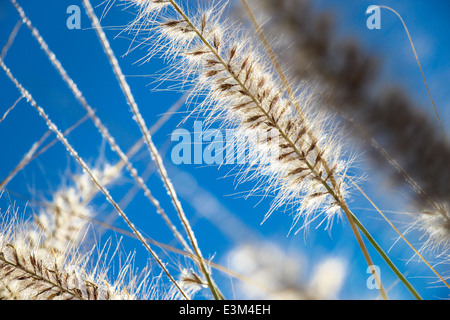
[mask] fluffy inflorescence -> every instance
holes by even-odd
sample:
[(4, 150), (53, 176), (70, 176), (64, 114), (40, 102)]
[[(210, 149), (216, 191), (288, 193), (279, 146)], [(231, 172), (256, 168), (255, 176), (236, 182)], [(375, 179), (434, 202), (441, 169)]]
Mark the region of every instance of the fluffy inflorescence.
[(243, 295), (243, 299), (282, 299), (286, 300), (290, 299), (295, 300), (335, 299), (337, 296), (345, 278), (345, 273), (346, 263), (344, 259), (331, 257), (321, 261), (310, 275), (306, 270), (307, 264), (304, 257), (283, 251), (280, 247), (272, 244), (268, 245), (263, 242), (257, 244), (253, 243), (249, 243), (237, 247), (232, 250), (227, 258), (231, 268), (245, 277), (247, 281), (244, 281), (239, 284)]
[[(73, 177), (74, 185), (60, 188), (52, 195), (52, 199), (39, 214), (34, 216), (34, 222), (31, 230), (27, 233), (27, 237), (38, 246), (52, 251), (63, 252), (75, 248), (80, 244), (85, 235), (86, 229), (90, 220), (94, 215), (89, 207), (89, 203), (98, 191), (98, 189), (87, 174), (83, 173)], [(115, 167), (107, 164), (100, 170), (97, 169), (93, 171), (103, 185), (107, 185), (117, 178), (118, 173)]]
[(321, 91), (327, 93), (321, 95), (321, 100), (333, 113), (338, 112), (345, 118), (355, 140), (365, 142), (369, 152), (367, 153), (378, 167), (387, 170), (390, 178), (400, 186), (405, 186), (414, 191), (412, 198), (416, 211), (414, 227), (426, 231), (429, 237), (427, 244), (433, 243), (432, 248), (440, 244), (444, 248), (448, 248), (450, 233), (449, 195), (450, 191), (448, 163), (450, 163), (450, 145), (434, 121), (423, 112), (419, 110), (408, 94), (399, 88), (386, 87), (380, 81), (377, 58), (367, 52), (355, 41), (338, 37), (333, 31), (332, 16), (328, 13), (314, 12), (312, 3), (308, 0), (285, 0), (273, 1), (258, 1), (258, 6), (268, 19), (265, 28), (275, 36), (283, 35), (283, 41), (279, 41), (278, 51), (284, 64), (289, 64), (291, 73), (297, 80), (314, 82)]
[[(144, 298), (148, 298), (154, 293), (147, 280), (148, 274), (146, 270), (138, 275), (132, 274), (132, 257), (127, 258), (114, 283), (109, 282), (108, 266), (102, 262), (104, 258), (101, 253), (92, 267), (93, 249), (83, 254), (80, 248), (85, 236), (86, 230), (90, 220), (94, 215), (89, 206), (89, 202), (99, 190), (86, 173), (73, 176), (75, 183), (70, 187), (61, 187), (53, 194), (51, 203), (29, 222), (25, 223), (3, 221), (0, 233), (0, 299), (37, 300), (118, 300)], [(100, 169), (94, 170), (95, 174), (102, 183), (109, 184), (119, 176), (116, 167), (106, 164)]]
[(211, 122), (221, 118), (225, 123), (234, 127), (238, 132), (237, 136), (245, 136), (249, 142), (247, 149), (250, 165), (245, 173), (252, 177), (258, 177), (266, 192), (277, 191), (277, 196), (272, 209), (294, 202), (298, 211), (297, 218), (302, 215), (308, 218), (315, 217), (314, 213), (323, 212), (331, 219), (344, 201), (347, 188), (345, 181), (347, 163), (341, 157), (342, 139), (336, 139), (330, 119), (325, 118), (306, 87), (302, 90), (297, 102), (290, 99), (272, 74), (272, 68), (266, 63), (256, 47), (252, 46), (248, 37), (234, 25), (227, 26), (228, 22), (223, 20), (221, 16), (222, 8), (216, 7), (210, 10), (201, 10), (193, 17), (188, 16), (174, 1), (158, 1), (158, 5), (166, 5), (168, 11), (160, 19), (151, 9), (156, 5), (154, 1), (133, 1), (140, 9), (137, 20), (131, 24), (130, 29), (134, 29), (139, 34), (141, 29), (156, 25), (159, 32), (147, 36), (146, 40), (153, 43), (149, 56), (162, 52), (170, 61), (175, 73), (183, 76), (185, 80), (194, 80), (196, 87), (194, 92), (204, 97), (198, 108), (207, 112), (207, 117)]
[(51, 250), (45, 250), (29, 241), (26, 232), (17, 226), (7, 226), (0, 237), (0, 299), (9, 299), (28, 300), (32, 299), (45, 300), (99, 300), (132, 299), (129, 294), (119, 286), (108, 284), (105, 274), (87, 273), (86, 268), (87, 258), (68, 251), (58, 253)]
[(426, 235), (422, 250), (430, 251), (434, 253), (444, 261), (449, 261), (450, 257), (450, 217), (448, 213), (450, 212), (449, 207), (442, 207), (439, 212), (433, 211), (424, 211), (419, 215), (416, 218), (410, 229), (422, 232)]

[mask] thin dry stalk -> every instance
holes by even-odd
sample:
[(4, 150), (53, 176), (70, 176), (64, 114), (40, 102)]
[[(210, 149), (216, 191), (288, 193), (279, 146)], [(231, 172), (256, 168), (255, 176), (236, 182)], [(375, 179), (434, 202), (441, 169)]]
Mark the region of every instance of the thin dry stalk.
[(0, 58), (4, 60), (10, 47), (11, 47), (19, 31), (22, 24), (23, 23), (19, 20), (16, 24), (9, 36), (7, 43), (4, 46), (0, 54)]
[[(368, 143), (369, 154), (373, 160), (381, 166), (391, 165), (397, 170), (390, 175), (401, 184), (407, 183), (415, 193), (416, 206), (425, 220), (429, 213), (442, 222), (439, 233), (432, 230), (440, 224), (430, 225), (431, 234), (450, 234), (448, 227), (450, 219), (448, 212), (449, 176), (450, 172), (446, 169), (450, 160), (450, 150), (448, 142), (436, 128), (428, 117), (418, 110), (407, 94), (396, 88), (377, 88), (377, 59), (367, 54), (356, 42), (339, 40), (332, 32), (331, 17), (327, 14), (314, 14), (307, 0), (283, 0), (278, 2), (266, 1), (261, 2), (263, 10), (271, 18), (269, 25), (274, 31), (281, 32), (293, 45), (289, 49), (281, 48), (283, 61), (291, 66), (292, 75), (300, 80), (314, 83), (322, 90), (323, 102), (350, 124), (350, 128), (355, 138)], [(404, 23), (400, 17), (409, 39), (420, 69), (421, 69), (411, 38)], [(448, 236), (435, 239), (445, 247)], [(430, 92), (427, 88), (436, 116), (440, 120)], [(442, 122), (438, 122), (443, 130)]]
[[(36, 229), (37, 232), (32, 230), (26, 234), (32, 243), (51, 252), (52, 251), (60, 253), (65, 252), (78, 247), (85, 237), (88, 221), (94, 214), (89, 207), (89, 203), (98, 191), (97, 187), (93, 183), (87, 174), (84, 173), (73, 177), (74, 185), (62, 187), (52, 194), (52, 199), (39, 214), (34, 215), (34, 224), (32, 229)], [(118, 176), (115, 168), (107, 164), (101, 169), (93, 169), (94, 173), (104, 186), (110, 185)]]
[(2, 233), (0, 237), (0, 299), (30, 300), (119, 300), (124, 300), (137, 298), (123, 289), (130, 286), (120, 283), (112, 284), (107, 281), (104, 272), (92, 273), (86, 273), (87, 258), (74, 251), (55, 252), (47, 248), (43, 248), (28, 241), (24, 226), (9, 224), (2, 226)]
[(380, 8), (384, 8), (389, 10), (395, 14), (400, 20), (406, 32), (417, 63), (424, 83), (427, 90), (428, 95), (440, 127), (444, 135), (446, 137), (446, 133), (440, 117), (437, 109), (433, 99), (429, 88), (419, 59), (409, 31), (403, 19), (399, 13), (395, 10), (390, 7), (381, 5)]
[[(48, 150), (59, 141), (57, 137), (36, 152), (30, 160), (30, 162), (31, 162), (38, 157), (44, 153)], [(86, 121), (89, 117), (90, 116), (86, 115), (82, 117), (72, 125), (65, 130), (64, 129), (63, 135), (67, 137), (71, 132), (77, 128)]]
[[(40, 155), (45, 152), (59, 140), (56, 138), (40, 149), (39, 148), (45, 141), (50, 135), (51, 131), (49, 130), (43, 134), (41, 138), (33, 145), (21, 161), (9, 174), (8, 177), (3, 180), (0, 184), (0, 191), (4, 189), (9, 182), (13, 179), (15, 175), (26, 167), (30, 163)], [(64, 131), (62, 135), (66, 136), (87, 119), (87, 116), (84, 116), (73, 125)]]
[(114, 200), (106, 189), (99, 181), (92, 171), (84, 161), (73, 148), (64, 136), (50, 119), (42, 108), (35, 101), (30, 94), (17, 80), (1, 59), (0, 60), (0, 65), (8, 77), (13, 82), (20, 92), (38, 112), (40, 116), (44, 119), (47, 125), (57, 136), (75, 160), (79, 163), (82, 168), (90, 177), (95, 184), (101, 191), (114, 208), (118, 211), (119, 215), (123, 218), (126, 223), (135, 234), (147, 250), (157, 262), (162, 269), (184, 298), (188, 300), (188, 297), (173, 278), (164, 264), (157, 255), (145, 241), (145, 240), (141, 234)]
[(23, 98), (22, 96), (20, 97), (14, 102), (12, 106), (7, 109), (2, 117), (1, 119), (0, 117), (0, 123), (4, 121), (9, 113), (14, 109), (21, 100)]
[[(246, 10), (255, 28), (257, 33), (264, 45), (264, 46), (268, 53), (271, 60), (274, 65), (279, 76), (289, 95), (293, 101), (295, 105), (297, 111), (300, 117), (304, 117), (303, 112), (287, 79), (276, 57), (263, 32), (255, 18), (251, 9), (246, 0), (240, 0)], [(356, 226), (351, 213), (346, 204), (345, 207), (342, 207), (351, 226), (353, 232), (369, 267), (373, 265), (373, 263), (369, 253), (366, 247)], [(322, 158), (321, 161), (328, 173), (330, 171), (329, 168)], [(388, 297), (382, 288), (381, 293), (384, 299)], [(374, 270), (374, 275), (381, 284), (379, 276)], [(334, 178), (332, 176), (330, 181), (335, 184)], [(312, 131), (310, 134), (312, 137)]]
[[(258, 130), (275, 133), (280, 142), (274, 145), (272, 138), (268, 143), (257, 139), (254, 147), (263, 152), (276, 148), (281, 148), (282, 154), (274, 159), (267, 160), (272, 166), (276, 176), (272, 179), (277, 181), (283, 189), (296, 196), (300, 192), (307, 193), (301, 205), (305, 210), (312, 201), (313, 210), (321, 208), (328, 201), (329, 211), (334, 213), (338, 207), (343, 210), (352, 222), (351, 213), (344, 199), (345, 186), (340, 171), (330, 150), (339, 150), (338, 146), (330, 141), (325, 141), (311, 119), (307, 119), (303, 112), (293, 118), (294, 103), (284, 98), (281, 91), (256, 56), (243, 47), (245, 41), (233, 42), (235, 38), (221, 26), (212, 12), (206, 12), (198, 15), (198, 21), (192, 21), (175, 1), (168, 0), (157, 2), (173, 8), (180, 18), (159, 22), (163, 35), (169, 38), (168, 43), (160, 46), (165, 50), (172, 47), (172, 52), (164, 52), (176, 56), (182, 54), (186, 56), (183, 62), (192, 68), (188, 70), (202, 77), (200, 82), (209, 91), (208, 98), (217, 105), (213, 107), (216, 115), (224, 114), (235, 121), (239, 127), (249, 135)], [(137, 18), (144, 20), (144, 24), (157, 24), (150, 18), (152, 9), (157, 3), (153, 1), (136, 2), (141, 9), (141, 15)], [(377, 275), (376, 276), (383, 298), (387, 297)], [(369, 265), (373, 265), (366, 249), (364, 255)], [(365, 248), (362, 239), (357, 237), (360, 247)], [(360, 234), (353, 223), (352, 228), (355, 234)]]
[(153, 196), (150, 190), (139, 175), (127, 156), (121, 149), (102, 122), (96, 115), (93, 109), (88, 103), (76, 84), (68, 74), (54, 53), (49, 48), (37, 29), (33, 26), (31, 22), (16, 0), (10, 0), (18, 12), (22, 19), (23, 23), (25, 23), (32, 33), (33, 37), (36, 39), (47, 56), (64, 81), (85, 110), (101, 134), (108, 142), (114, 152), (118, 155), (121, 160), (117, 165), (117, 172), (120, 172), (122, 167), (125, 166), (131, 175), (144, 192), (145, 195), (156, 209), (157, 213), (162, 217), (173, 233), (175, 237), (185, 249), (189, 251), (189, 247), (183, 237), (176, 228), (160, 205), (159, 201)]
[(17, 173), (25, 167), (31, 160), (35, 154), (38, 149), (43, 143), (51, 133), (50, 131), (47, 131), (38, 141), (34, 143), (27, 153), (24, 156), (19, 163), (8, 175), (0, 184), (0, 193), (14, 177)]
[(157, 167), (163, 182), (172, 200), (172, 202), (178, 213), (180, 219), (191, 243), (193, 250), (197, 257), (201, 269), (208, 282), (211, 291), (215, 299), (220, 299), (221, 295), (213, 283), (208, 270), (203, 263), (203, 258), (192, 228), (185, 214), (172, 183), (169, 178), (161, 157), (157, 149), (152, 140), (151, 135), (140, 112), (134, 97), (116, 58), (105, 35), (90, 3), (89, 0), (83, 0), (83, 4), (102, 45), (122, 90), (131, 109), (131, 110), (144, 138), (151, 156)]

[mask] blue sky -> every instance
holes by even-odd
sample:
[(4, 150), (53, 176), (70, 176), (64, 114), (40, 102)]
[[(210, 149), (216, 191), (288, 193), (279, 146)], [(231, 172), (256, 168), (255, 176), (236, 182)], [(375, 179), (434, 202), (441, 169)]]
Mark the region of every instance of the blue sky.
[[(168, 155), (164, 160), (193, 226), (204, 255), (214, 257), (214, 261), (227, 264), (226, 252), (249, 237), (245, 231), (237, 231), (233, 236), (221, 231), (220, 223), (212, 223), (201, 214), (209, 214), (225, 223), (231, 222), (225, 215), (232, 215), (262, 239), (276, 243), (290, 254), (299, 253), (308, 259), (307, 274), (316, 263), (327, 256), (342, 256), (348, 260), (347, 277), (339, 297), (353, 299), (377, 297), (377, 292), (366, 288), (367, 268), (346, 221), (337, 221), (331, 231), (311, 228), (308, 233), (288, 234), (292, 224), (292, 216), (287, 212), (275, 212), (265, 223), (261, 223), (270, 206), (270, 200), (256, 197), (244, 197), (252, 186), (251, 182), (236, 186), (233, 177), (226, 177), (231, 167), (191, 165), (174, 165)], [(74, 81), (123, 149), (127, 150), (141, 136), (96, 35), (82, 9), (81, 30), (70, 30), (66, 27), (67, 7), (73, 4), (81, 6), (81, 1), (39, 1), (21, 0), (20, 4)], [(433, 117), (433, 111), (407, 38), (399, 20), (390, 12), (382, 11), (381, 30), (367, 30), (365, 10), (369, 5), (382, 3), (374, 1), (342, 1), (320, 0), (314, 6), (335, 12), (337, 31), (341, 36), (356, 36), (368, 50), (382, 58), (383, 65), (382, 74), (385, 81), (399, 83), (412, 94), (417, 104)], [(447, 82), (450, 77), (450, 31), (447, 14), (450, 8), (448, 1), (396, 1), (388, 4), (402, 15), (410, 31), (432, 94), (446, 129), (450, 121), (450, 95)], [(22, 26), (5, 60), (12, 72), (61, 129), (69, 127), (84, 115), (83, 110), (51, 65), (26, 27)], [(147, 124), (152, 126), (183, 94), (166, 90), (154, 90), (155, 75), (167, 67), (162, 60), (155, 58), (142, 65), (136, 62), (146, 53), (145, 46), (125, 55), (130, 45), (129, 34), (119, 35), (121, 28), (134, 18), (132, 10), (114, 6), (102, 20), (103, 25)], [(5, 209), (11, 202), (27, 217), (34, 208), (23, 199), (49, 199), (59, 185), (70, 181), (69, 174), (80, 170), (61, 144), (57, 144), (22, 171), (8, 185), (9, 197), (1, 197), (0, 208)], [(425, 299), (448, 298), (450, 290), (433, 285), (434, 276), (424, 265), (411, 261), (412, 251), (401, 243), (394, 245), (396, 236), (366, 202), (356, 196), (351, 205), (385, 250), (391, 248), (390, 254), (401, 271), (405, 271)], [(0, 125), (0, 180), (8, 174), (32, 145), (47, 129), (44, 122), (23, 99)], [(93, 165), (100, 159), (113, 162), (118, 159), (103, 143), (101, 137), (92, 123), (86, 121), (69, 136), (69, 140), (82, 157)], [(126, 209), (135, 224), (146, 234), (159, 241), (171, 243), (172, 236), (155, 216), (152, 207), (139, 193)], [(372, 181), (364, 186), (369, 194), (386, 210), (401, 210), (404, 200), (401, 194), (384, 185), (377, 173), (369, 170), (368, 175)], [(8, 0), (0, 0), (0, 47), (5, 43), (19, 16)], [(188, 113), (184, 106), (154, 136), (155, 144), (170, 155), (170, 135)], [(19, 93), (2, 71), (0, 75), (0, 116), (19, 97)], [(409, 299), (410, 295), (401, 284), (395, 284), (395, 278), (375, 252), (371, 250), (375, 263), (381, 267), (382, 276), (387, 286), (394, 285), (389, 294), (393, 297)], [(153, 174), (147, 183), (175, 221), (175, 213), (157, 174)], [(125, 237), (122, 244), (124, 251), (136, 250), (137, 267), (147, 263), (148, 255), (136, 240)], [(131, 178), (126, 174), (111, 191), (118, 201), (132, 187)], [(94, 202), (101, 217), (106, 217), (112, 211), (101, 195)], [(144, 150), (135, 159), (136, 168), (142, 173), (151, 162)], [(232, 298), (233, 293), (229, 278), (217, 272), (217, 280), (227, 295)], [(186, 260), (171, 254), (170, 265), (174, 270)], [(392, 219), (403, 226), (404, 216), (392, 215)], [(192, 132), (193, 118), (182, 125)], [(101, 14), (104, 5), (96, 8), (97, 16)], [(114, 225), (125, 227), (118, 218)], [(440, 270), (448, 272), (448, 266), (443, 265)], [(112, 233), (108, 233), (102, 238), (103, 242)], [(92, 0), (94, 6), (103, 2)], [(416, 245), (421, 242), (412, 235)]]

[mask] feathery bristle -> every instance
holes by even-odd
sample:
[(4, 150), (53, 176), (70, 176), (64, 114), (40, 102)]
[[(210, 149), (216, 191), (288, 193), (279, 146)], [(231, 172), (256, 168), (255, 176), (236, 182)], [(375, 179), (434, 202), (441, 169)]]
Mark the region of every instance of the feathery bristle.
[[(34, 216), (34, 225), (38, 227), (38, 232), (31, 230), (27, 233), (29, 240), (50, 251), (64, 252), (77, 247), (84, 237), (90, 219), (95, 216), (89, 207), (89, 203), (96, 193), (99, 190), (86, 173), (81, 174), (74, 176), (74, 186), (68, 187), (62, 187), (53, 194), (52, 200), (39, 214)], [(103, 185), (109, 185), (113, 180), (117, 179), (118, 175), (116, 167), (105, 164), (102, 170), (94, 169), (93, 172), (99, 179)], [(39, 244), (39, 240), (43, 240), (41, 234), (45, 235), (44, 242)]]
[[(264, 181), (266, 190), (278, 191), (278, 197), (274, 204), (273, 210), (288, 203), (294, 203), (299, 206), (297, 215), (304, 215), (309, 221), (315, 212), (324, 212), (330, 220), (339, 210), (338, 202), (343, 200), (346, 195), (345, 175), (347, 174), (347, 165), (341, 156), (342, 144), (335, 136), (332, 120), (324, 118), (323, 113), (318, 112), (319, 107), (308, 93), (308, 88), (300, 88), (302, 96), (298, 97), (304, 113), (299, 116), (293, 103), (283, 92), (283, 88), (271, 73), (271, 67), (264, 63), (258, 50), (251, 43), (247, 36), (234, 25), (227, 27), (227, 23), (220, 15), (221, 9), (216, 8), (199, 12), (188, 20), (180, 15), (172, 20), (159, 21), (156, 15), (153, 21), (146, 16), (142, 22), (140, 15), (134, 23), (149, 26), (158, 26), (149, 56), (162, 52), (170, 58), (174, 69), (186, 79), (198, 78), (194, 92), (206, 96), (198, 108), (207, 112), (207, 120), (211, 122), (220, 119), (239, 130), (237, 135), (247, 137), (251, 143), (248, 149), (251, 166), (246, 173), (251, 171)], [(257, 138), (265, 133), (265, 138)]]
[[(450, 143), (430, 118), (415, 105), (408, 94), (399, 88), (388, 87), (382, 83), (378, 72), (379, 64), (376, 58), (367, 52), (354, 40), (341, 39), (332, 32), (332, 16), (328, 13), (314, 12), (309, 0), (281, 0), (279, 1), (258, 1), (258, 6), (268, 19), (265, 28), (277, 34), (283, 34), (284, 40), (277, 49), (282, 62), (290, 66), (290, 75), (300, 81), (314, 82), (320, 92), (320, 102), (333, 113), (337, 113), (345, 119), (347, 128), (355, 140), (365, 142), (371, 161), (387, 171), (389, 179), (397, 184), (408, 188), (415, 203), (417, 220), (424, 224), (424, 228), (437, 241), (433, 234), (443, 231), (448, 232), (449, 212), (442, 209), (449, 208), (450, 181), (450, 171), (447, 166), (450, 161)], [(442, 221), (441, 229), (436, 223), (428, 224), (431, 220), (421, 214), (426, 211), (433, 211), (435, 216), (441, 216), (433, 222)]]
[(86, 271), (87, 261), (86, 257), (81, 255), (74, 250), (61, 252), (57, 252), (49, 249), (35, 246), (27, 237), (28, 227), (10, 224), (2, 227), (2, 232), (0, 236), (0, 299), (39, 300), (102, 300), (129, 299), (134, 298), (117, 285), (110, 284), (106, 281), (105, 274), (90, 274)]

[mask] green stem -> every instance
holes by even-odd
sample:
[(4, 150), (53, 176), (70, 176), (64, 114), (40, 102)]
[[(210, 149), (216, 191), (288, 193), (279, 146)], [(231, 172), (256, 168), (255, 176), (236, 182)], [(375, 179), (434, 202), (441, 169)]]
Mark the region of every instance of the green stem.
[(350, 213), (353, 220), (357, 226), (369, 241), (375, 249), (381, 256), (388, 265), (396, 275), (399, 279), (406, 287), (417, 300), (422, 300), (421, 296), (420, 296), (404, 276), (393, 263), (387, 255), (383, 250), (377, 243), (370, 234), (356, 217), (353, 213)]

